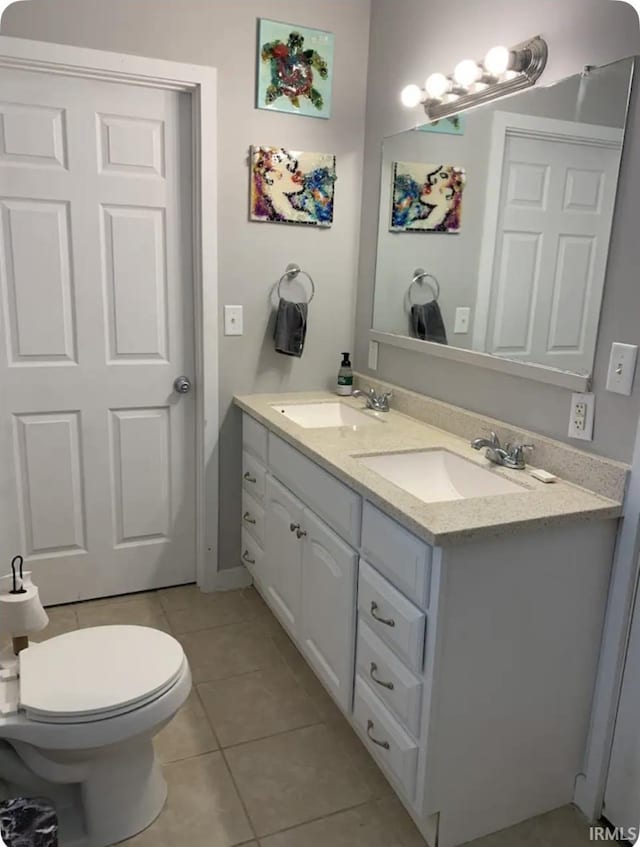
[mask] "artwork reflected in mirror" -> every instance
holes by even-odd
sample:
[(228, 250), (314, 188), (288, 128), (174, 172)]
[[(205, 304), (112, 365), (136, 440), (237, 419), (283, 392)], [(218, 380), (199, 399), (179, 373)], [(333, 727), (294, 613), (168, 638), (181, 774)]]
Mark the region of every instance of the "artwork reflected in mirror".
[(373, 329), (456, 347), (587, 376), (592, 371), (625, 128), (633, 59), (627, 59), (571, 77), (549, 87), (533, 89), (473, 110), (449, 127), (429, 130), (424, 125), (384, 140)]

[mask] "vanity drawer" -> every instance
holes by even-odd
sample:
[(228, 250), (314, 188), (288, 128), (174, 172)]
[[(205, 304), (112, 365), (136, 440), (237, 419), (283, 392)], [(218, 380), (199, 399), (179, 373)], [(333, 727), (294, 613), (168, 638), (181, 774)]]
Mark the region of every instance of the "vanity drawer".
[(265, 465), (267, 465), (267, 451), (268, 433), (267, 428), (260, 424), (247, 414), (243, 412), (243, 450), (247, 451), (260, 460)]
[(264, 500), (266, 480), (266, 468), (250, 454), (245, 451), (243, 454), (243, 465), (242, 469), (243, 477), (243, 488), (250, 492), (251, 495), (260, 500)]
[(262, 549), (255, 539), (243, 528), (241, 531), (241, 563), (246, 566), (252, 576), (257, 582), (261, 582), (262, 562), (264, 557), (264, 553)]
[(359, 617), (358, 624), (357, 655), (356, 663), (357, 671), (368, 683), (371, 688), (415, 737), (419, 736), (422, 699), (422, 681), (412, 673), (402, 663), (372, 631), (363, 619)]
[(245, 490), (242, 496), (242, 523), (243, 529), (247, 530), (258, 542), (262, 546), (264, 546), (264, 534), (265, 514), (263, 506)]
[(276, 436), (269, 434), (269, 459), (271, 472), (293, 492), (299, 496), (314, 512), (322, 518), (343, 538), (353, 547), (359, 547), (362, 502), (361, 497), (344, 484)]
[(362, 734), (367, 747), (384, 769), (388, 771), (398, 784), (402, 792), (408, 800), (413, 800), (415, 795), (416, 777), (418, 753), (418, 745), (405, 731), (363, 680), (357, 675), (355, 685), (354, 708), (353, 717)]
[(431, 572), (432, 548), (368, 502), (364, 503), (362, 529), (362, 551), (365, 558), (390, 579), (392, 583), (422, 608), (428, 608)]
[(361, 559), (359, 569), (358, 609), (361, 616), (378, 636), (413, 670), (420, 671), (422, 666), (424, 650), (425, 624), (425, 614), (402, 595), (383, 577)]

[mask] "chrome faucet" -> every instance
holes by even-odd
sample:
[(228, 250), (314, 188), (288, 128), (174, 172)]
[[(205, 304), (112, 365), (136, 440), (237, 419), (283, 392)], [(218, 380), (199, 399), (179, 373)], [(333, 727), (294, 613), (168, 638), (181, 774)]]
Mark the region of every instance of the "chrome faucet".
[(506, 444), (504, 448), (501, 446), (499, 438), (495, 432), (491, 432), (490, 438), (475, 438), (470, 444), (473, 449), (478, 450), (486, 448), (485, 456), (493, 463), (513, 469), (522, 469), (526, 468), (525, 449), (534, 449), (532, 444)]
[(388, 412), (390, 409), (389, 400), (393, 397), (392, 392), (390, 392), (379, 394), (370, 386), (367, 391), (356, 389), (352, 392), (352, 397), (363, 397), (366, 401), (366, 407), (369, 409), (381, 412)]

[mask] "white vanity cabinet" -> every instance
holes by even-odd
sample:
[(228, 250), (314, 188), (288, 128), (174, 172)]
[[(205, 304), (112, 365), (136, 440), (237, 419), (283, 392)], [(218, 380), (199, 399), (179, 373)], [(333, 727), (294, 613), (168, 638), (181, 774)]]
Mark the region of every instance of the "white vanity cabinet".
[(432, 547), (283, 439), (244, 414), (242, 558), (264, 598), (370, 751), (429, 843), (452, 847), (571, 802), (586, 743), (616, 528), (615, 520), (562, 522), (461, 540), (445, 547)]

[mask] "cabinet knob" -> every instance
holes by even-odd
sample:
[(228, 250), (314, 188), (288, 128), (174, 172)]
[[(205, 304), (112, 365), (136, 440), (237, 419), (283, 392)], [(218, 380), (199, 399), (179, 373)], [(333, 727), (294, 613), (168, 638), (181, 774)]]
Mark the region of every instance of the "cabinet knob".
[(300, 524), (290, 523), (290, 531), (295, 532), (298, 540), (307, 535), (307, 532), (301, 528)]

